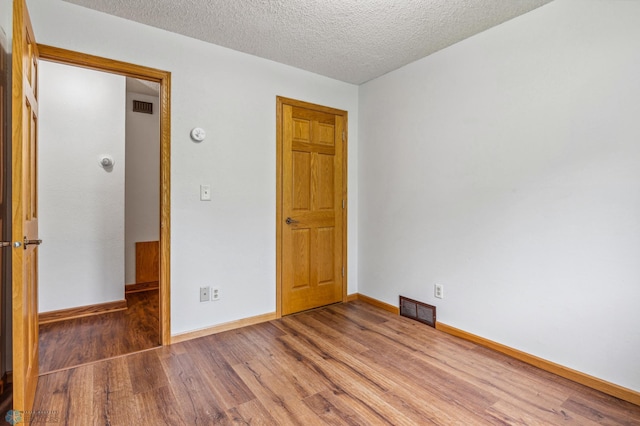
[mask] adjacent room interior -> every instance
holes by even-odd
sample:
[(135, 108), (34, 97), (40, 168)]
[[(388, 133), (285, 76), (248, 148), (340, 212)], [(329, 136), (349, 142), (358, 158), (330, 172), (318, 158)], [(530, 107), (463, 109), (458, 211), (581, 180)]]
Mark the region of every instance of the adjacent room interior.
[(39, 208), (44, 212), (39, 221), (39, 234), (48, 243), (40, 248), (39, 280), (40, 374), (157, 346), (159, 342), (158, 311), (160, 154), (159, 87), (157, 83), (55, 62), (41, 61), (39, 71), (40, 90), (39, 109), (41, 117), (39, 131)]

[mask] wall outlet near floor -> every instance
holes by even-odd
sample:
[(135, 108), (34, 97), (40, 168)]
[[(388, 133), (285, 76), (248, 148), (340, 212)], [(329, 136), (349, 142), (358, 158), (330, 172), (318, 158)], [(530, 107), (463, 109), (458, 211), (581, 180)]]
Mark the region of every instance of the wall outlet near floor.
[(200, 290), (200, 302), (205, 302), (210, 301), (210, 287), (206, 286), (208, 287), (201, 287)]
[(212, 290), (212, 293), (211, 300), (216, 301), (220, 299), (220, 292), (219, 288), (215, 288), (215, 286)]
[(434, 287), (434, 294), (436, 298), (444, 299), (444, 294), (443, 285), (439, 284), (435, 284)]

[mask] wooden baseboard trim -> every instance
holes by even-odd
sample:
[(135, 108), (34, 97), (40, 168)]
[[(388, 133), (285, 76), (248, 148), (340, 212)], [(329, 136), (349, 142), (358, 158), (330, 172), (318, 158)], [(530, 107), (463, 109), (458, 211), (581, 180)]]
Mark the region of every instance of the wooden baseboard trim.
[(436, 328), (441, 331), (488, 348), (509, 356), (546, 371), (557, 375), (610, 395), (640, 406), (640, 393), (572, 369), (515, 349), (456, 328), (442, 323), (437, 323)]
[(381, 301), (359, 293), (356, 293), (357, 299), (364, 302), (372, 305), (394, 314), (399, 315), (399, 308), (390, 304)]
[(125, 310), (127, 309), (127, 300), (120, 300), (111, 302), (83, 306), (47, 312), (39, 313), (38, 317), (39, 325), (61, 321), (114, 312)]
[(173, 335), (171, 339), (171, 344), (178, 343), (193, 339), (210, 335), (243, 327), (257, 324), (273, 320), (278, 318), (276, 313), (273, 312), (229, 322), (206, 328), (189, 332)]
[(146, 282), (131, 284), (125, 284), (125, 294), (137, 293), (140, 292), (154, 290), (159, 290), (159, 284), (158, 280), (153, 282)]
[[(552, 362), (518, 350), (484, 338), (442, 323), (437, 322), (436, 329), (446, 333), (472, 342), (496, 351), (534, 366), (541, 369), (618, 398), (640, 406), (640, 392), (635, 391), (609, 382)], [(359, 300), (395, 314), (399, 314), (399, 308), (376, 299), (357, 293), (348, 296), (346, 301)]]
[(354, 293), (354, 294), (347, 295), (345, 302), (349, 302), (353, 301), (358, 300), (358, 293)]

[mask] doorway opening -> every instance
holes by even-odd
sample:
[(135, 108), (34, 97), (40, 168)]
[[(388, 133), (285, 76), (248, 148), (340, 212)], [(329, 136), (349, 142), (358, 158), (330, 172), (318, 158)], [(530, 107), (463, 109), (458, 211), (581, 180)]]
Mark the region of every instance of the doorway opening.
[[(170, 73), (154, 69), (39, 44), (41, 74), (58, 72), (71, 83), (59, 92), (50, 89), (51, 82), (42, 79), (40, 91), (61, 98), (77, 90), (86, 96), (71, 96), (57, 107), (63, 111), (41, 110), (40, 124), (48, 122), (50, 134), (57, 134), (65, 140), (51, 141), (54, 146), (44, 147), (45, 139), (41, 139), (41, 192), (44, 196), (40, 206), (43, 241), (48, 230), (57, 237), (48, 239), (54, 253), (49, 256), (41, 249), (41, 276), (40, 321), (43, 338), (56, 327), (60, 329), (50, 343), (41, 340), (41, 373), (54, 371), (106, 358), (170, 343), (169, 225), (170, 189)], [(71, 332), (78, 347), (75, 355), (53, 361), (42, 356), (55, 352), (51, 346), (65, 345), (65, 353), (70, 351), (68, 344), (57, 338)], [(59, 325), (64, 324), (89, 330), (89, 336), (81, 336)], [(58, 209), (55, 222), (47, 225), (47, 213)], [(48, 284), (48, 280), (62, 290), (59, 298)], [(89, 346), (111, 346), (105, 350), (89, 350)], [(60, 116), (53, 124), (46, 114)], [(98, 104), (107, 105), (106, 110), (97, 110)]]

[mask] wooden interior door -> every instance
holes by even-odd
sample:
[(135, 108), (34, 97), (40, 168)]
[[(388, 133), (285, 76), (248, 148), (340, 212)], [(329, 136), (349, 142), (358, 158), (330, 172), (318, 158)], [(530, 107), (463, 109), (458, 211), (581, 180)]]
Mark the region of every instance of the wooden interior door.
[[(0, 229), (1, 239), (0, 246), (0, 295), (0, 392), (4, 392), (4, 387), (7, 382), (7, 374), (8, 369), (5, 363), (8, 351), (7, 336), (11, 334), (9, 321), (6, 320), (5, 314), (8, 304), (10, 293), (10, 279), (7, 268), (11, 248), (10, 219), (11, 215), (10, 204), (7, 200), (7, 189), (6, 184), (11, 181), (10, 176), (10, 160), (7, 155), (9, 151), (7, 145), (11, 138), (8, 123), (10, 119), (7, 106), (9, 101), (6, 97), (11, 93), (10, 68), (11, 64), (7, 63), (10, 56), (10, 47), (3, 31), (0, 31)], [(0, 402), (0, 407), (3, 407), (6, 397), (1, 397)]]
[(38, 380), (38, 300), (37, 296), (38, 262), (38, 230), (37, 189), (37, 136), (38, 114), (37, 89), (38, 73), (38, 51), (26, 6), (25, 0), (14, 0), (13, 38), (13, 65), (12, 121), (13, 125), (12, 156), (12, 237), (14, 244), (12, 251), (13, 391), (13, 410), (31, 410)]
[(345, 297), (344, 258), (346, 227), (345, 213), (346, 191), (345, 182), (346, 112), (300, 102), (279, 98), (279, 124), (281, 157), (281, 195), (278, 201), (282, 204), (278, 215), (281, 246), (278, 251), (281, 276), (281, 314), (286, 315), (342, 301)]

